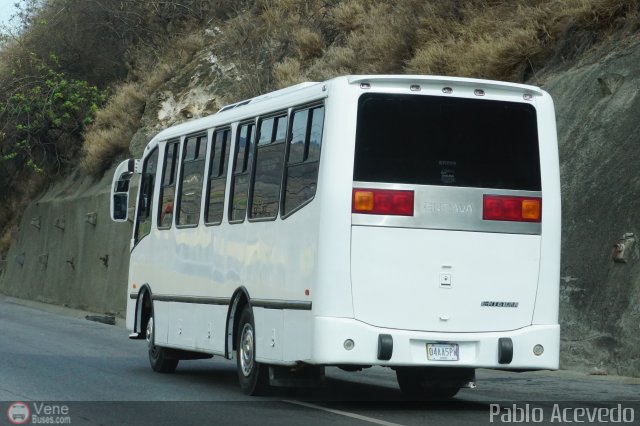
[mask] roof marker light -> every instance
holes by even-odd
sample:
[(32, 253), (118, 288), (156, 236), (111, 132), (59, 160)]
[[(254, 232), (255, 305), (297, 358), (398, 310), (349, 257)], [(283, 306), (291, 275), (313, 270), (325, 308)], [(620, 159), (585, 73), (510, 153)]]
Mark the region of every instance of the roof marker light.
[(523, 95), (524, 100), (529, 101), (533, 100), (534, 96), (532, 94), (528, 94), (528, 93)]
[(444, 87), (442, 90), (443, 93), (447, 94), (451, 94), (453, 93), (453, 89), (450, 87)]
[(413, 91), (419, 91), (421, 90), (421, 86), (417, 84), (414, 84), (410, 86), (410, 90)]
[(371, 88), (371, 84), (369, 83), (361, 83), (360, 86), (361, 89), (369, 89)]
[(485, 95), (485, 91), (481, 89), (475, 89), (474, 92), (475, 95), (478, 96), (483, 96)]

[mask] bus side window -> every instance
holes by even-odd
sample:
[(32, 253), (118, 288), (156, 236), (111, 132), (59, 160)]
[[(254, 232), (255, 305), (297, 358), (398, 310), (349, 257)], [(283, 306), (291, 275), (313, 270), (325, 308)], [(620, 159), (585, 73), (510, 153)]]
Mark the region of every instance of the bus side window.
[(210, 160), (207, 194), (205, 217), (205, 223), (209, 225), (220, 224), (223, 218), (224, 200), (226, 184), (230, 142), (231, 130), (227, 129), (217, 130), (214, 134), (212, 140), (213, 145)]
[(137, 243), (144, 237), (150, 233), (152, 220), (151, 219), (155, 181), (157, 171), (158, 155), (158, 148), (155, 148), (151, 154), (147, 156), (143, 163), (141, 181), (140, 197), (138, 201), (138, 212), (136, 222), (135, 242)]
[(174, 141), (166, 144), (165, 149), (165, 158), (163, 166), (163, 170), (162, 181), (160, 189), (160, 208), (158, 214), (158, 229), (169, 229), (173, 222), (176, 182), (176, 176), (178, 161), (178, 157), (179, 141)]
[(193, 226), (198, 224), (200, 216), (205, 159), (208, 139), (205, 134), (186, 138), (183, 151), (183, 158), (181, 172), (181, 182), (177, 212), (177, 226)]
[(267, 118), (260, 121), (259, 130), (259, 139), (256, 152), (255, 163), (255, 171), (253, 181), (251, 205), (248, 218), (255, 219), (264, 219), (277, 217), (279, 205), (284, 159), (284, 153), (287, 125), (287, 115), (281, 115), (275, 117)]
[(282, 216), (286, 217), (312, 200), (315, 195), (318, 175), (324, 116), (324, 106), (318, 106), (296, 111), (292, 115), (291, 132), (289, 138), (289, 148), (286, 172)]
[(251, 123), (242, 124), (237, 132), (236, 153), (233, 166), (232, 185), (231, 193), (232, 197), (230, 204), (229, 221), (237, 223), (244, 221), (246, 215), (251, 164), (254, 142), (254, 129), (255, 125), (252, 121)]

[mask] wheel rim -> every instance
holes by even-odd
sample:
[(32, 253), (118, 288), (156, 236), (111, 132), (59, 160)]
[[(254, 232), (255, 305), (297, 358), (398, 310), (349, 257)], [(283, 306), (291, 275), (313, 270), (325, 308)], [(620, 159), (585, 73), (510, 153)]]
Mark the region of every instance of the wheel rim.
[(157, 348), (154, 343), (154, 338), (153, 334), (154, 328), (153, 317), (150, 317), (147, 323), (146, 335), (146, 339), (148, 346), (149, 351), (151, 355), (155, 357), (157, 353)]
[(253, 368), (254, 362), (254, 336), (252, 326), (249, 324), (245, 324), (242, 331), (240, 343), (240, 364), (241, 370), (244, 376), (247, 377), (251, 374)]

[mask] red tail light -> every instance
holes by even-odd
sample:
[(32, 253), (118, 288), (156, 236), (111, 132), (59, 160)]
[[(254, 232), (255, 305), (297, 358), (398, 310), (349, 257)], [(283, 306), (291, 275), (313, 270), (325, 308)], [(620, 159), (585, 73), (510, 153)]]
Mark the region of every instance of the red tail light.
[(538, 197), (522, 197), (491, 195), (483, 195), (483, 220), (517, 221), (524, 222), (541, 222), (541, 209), (542, 199)]
[(414, 192), (409, 190), (387, 190), (375, 189), (353, 188), (352, 199), (352, 212), (366, 214), (390, 215), (413, 216), (414, 212)]

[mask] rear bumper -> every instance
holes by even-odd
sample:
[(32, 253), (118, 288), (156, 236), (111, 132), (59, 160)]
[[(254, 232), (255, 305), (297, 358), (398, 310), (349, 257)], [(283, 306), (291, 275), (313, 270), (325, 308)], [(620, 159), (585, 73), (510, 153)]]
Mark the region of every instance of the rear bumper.
[[(534, 325), (511, 331), (498, 332), (452, 333), (423, 332), (375, 327), (353, 319), (344, 318), (314, 317), (314, 337), (311, 362), (315, 364), (349, 364), (395, 366), (467, 367), (505, 369), (558, 369), (559, 361), (560, 325)], [(426, 344), (435, 342), (457, 343), (459, 347), (459, 361), (431, 361), (427, 359)], [(378, 360), (378, 343), (380, 334), (391, 335), (393, 340), (393, 348), (391, 358), (387, 361)], [(511, 362), (507, 364), (499, 364), (498, 357), (499, 338), (509, 338), (513, 343), (513, 354)], [(538, 344), (544, 347), (543, 355), (535, 356), (532, 349)], [(346, 350), (343, 343), (348, 339), (353, 340), (355, 344), (351, 350)]]

